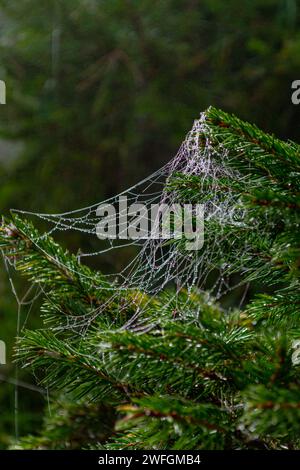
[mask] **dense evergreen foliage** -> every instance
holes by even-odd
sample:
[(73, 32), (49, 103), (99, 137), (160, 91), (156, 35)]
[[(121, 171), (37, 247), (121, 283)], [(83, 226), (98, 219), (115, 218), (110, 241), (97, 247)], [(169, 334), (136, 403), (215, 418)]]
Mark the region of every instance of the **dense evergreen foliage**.
[[(255, 296), (244, 308), (227, 311), (196, 289), (190, 294), (183, 288), (174, 304), (165, 301), (173, 295), (169, 289), (150, 299), (143, 292), (137, 293), (145, 304), (143, 315), (150, 328), (137, 332), (122, 327), (135, 312), (134, 302), (130, 303), (130, 292), (119, 291), (119, 298), (125, 297), (129, 307), (120, 315), (113, 301), (93, 322), (88, 322), (89, 315), (118, 290), (105, 290), (107, 280), (99, 273), (78, 262), (76, 257), (68, 253), (49, 237), (44, 237), (38, 247), (34, 242), (38, 235), (32, 224), (18, 218), (4, 222), (1, 228), (1, 248), (7, 257), (14, 261), (16, 269), (32, 282), (42, 286), (45, 294), (42, 309), (44, 328), (26, 331), (18, 340), (16, 351), (19, 363), (33, 370), (41, 385), (49, 389), (52, 411), (39, 435), (20, 439), (20, 448), (199, 449), (266, 449), (299, 448), (300, 386), (299, 375), (300, 305), (299, 273), (300, 265), (300, 197), (300, 146), (291, 142), (284, 142), (233, 116), (210, 107), (205, 116), (213, 145), (226, 147), (229, 154), (228, 165), (244, 178), (223, 179), (216, 180), (221, 198), (229, 187), (237, 192), (239, 204), (245, 209), (245, 225), (239, 229), (228, 221), (226, 227), (208, 226), (205, 231), (209, 234), (227, 231), (231, 240), (231, 246), (217, 246), (216, 269), (227, 262), (229, 274), (240, 274), (244, 282), (259, 281), (265, 293)], [(177, 173), (170, 181), (170, 187), (182, 201), (202, 202), (197, 180), (201, 175), (189, 179)], [(86, 332), (66, 329), (69, 316), (85, 316)], [(241, 245), (247, 247), (244, 258), (235, 259)]]

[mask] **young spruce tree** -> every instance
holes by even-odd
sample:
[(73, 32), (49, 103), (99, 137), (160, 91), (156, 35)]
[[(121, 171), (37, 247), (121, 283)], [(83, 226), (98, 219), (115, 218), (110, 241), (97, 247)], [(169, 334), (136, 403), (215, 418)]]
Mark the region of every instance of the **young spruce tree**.
[[(16, 349), (17, 361), (33, 370), (41, 385), (49, 388), (52, 414), (45, 417), (44, 426), (39, 435), (23, 437), (18, 445), (22, 448), (145, 449), (294, 449), (300, 447), (300, 353), (300, 298), (299, 279), (300, 257), (300, 146), (291, 142), (283, 142), (234, 117), (210, 107), (205, 114), (212, 146), (227, 148), (231, 177), (221, 177), (215, 181), (221, 200), (228, 190), (236, 192), (247, 222), (241, 227), (222, 220), (222, 228), (208, 222), (205, 228), (207, 238), (221, 231), (228, 235), (220, 240), (214, 260), (216, 270), (221, 266), (228, 265), (227, 274), (240, 275), (244, 282), (259, 282), (266, 293), (257, 295), (243, 308), (226, 311), (195, 289), (190, 295), (183, 289), (174, 303), (166, 301), (173, 295), (167, 290), (150, 299), (144, 292), (135, 293), (145, 305), (143, 317), (153, 327), (136, 332), (121, 328), (135, 312), (134, 302), (130, 303), (132, 293), (118, 292), (119, 299), (89, 323), (89, 315), (104, 304), (118, 290), (107, 290), (107, 279), (77, 261), (76, 257), (66, 252), (49, 237), (44, 237), (38, 248), (32, 241), (38, 234), (31, 224), (16, 217), (2, 224), (0, 243), (5, 256), (14, 260), (16, 269), (33, 282), (42, 286), (45, 296), (42, 308), (44, 327), (37, 331), (27, 331), (18, 339)], [(202, 202), (200, 175), (189, 177), (176, 173), (169, 181), (169, 190), (175, 191), (182, 202)], [(82, 316), (87, 324), (85, 334), (66, 328), (69, 316)], [(123, 297), (127, 307), (120, 316), (117, 306)]]

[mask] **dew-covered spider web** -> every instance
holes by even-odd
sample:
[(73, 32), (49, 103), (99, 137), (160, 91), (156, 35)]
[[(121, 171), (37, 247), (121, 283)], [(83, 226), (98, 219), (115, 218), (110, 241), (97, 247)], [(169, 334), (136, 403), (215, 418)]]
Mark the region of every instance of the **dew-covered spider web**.
[[(93, 237), (93, 246), (99, 242), (99, 248), (90, 252), (84, 252), (78, 247), (78, 261), (83, 264), (86, 258), (99, 257), (112, 250), (121, 250), (129, 246), (136, 246), (137, 250), (132, 260), (119, 271), (112, 274), (106, 274), (108, 284), (93, 287), (113, 290), (110, 300), (120, 297), (120, 292), (131, 291), (136, 295), (135, 304), (138, 318), (141, 311), (138, 292), (146, 293), (150, 298), (169, 288), (173, 290), (175, 298), (184, 288), (188, 294), (194, 289), (203, 290), (214, 299), (219, 299), (241, 283), (240, 278), (234, 286), (227, 275), (231, 267), (225, 262), (220, 262), (224, 257), (224, 241), (228, 250), (236, 251), (236, 260), (245, 256), (249, 248), (246, 244), (237, 249), (234, 238), (231, 238), (228, 226), (241, 227), (245, 225), (245, 210), (239, 200), (239, 193), (228, 186), (224, 192), (221, 187), (220, 180), (238, 181), (244, 177), (230, 165), (230, 153), (215, 137), (211, 139), (211, 131), (206, 121), (206, 114), (202, 113), (191, 129), (174, 158), (159, 170), (126, 191), (103, 202), (98, 202), (90, 206), (58, 214), (37, 213), (18, 210), (12, 211), (23, 217), (40, 219), (47, 224), (48, 230), (38, 237), (33, 238), (32, 242), (41, 248), (41, 241), (47, 235), (54, 237), (59, 232), (79, 232), (87, 237)], [(133, 239), (127, 236), (131, 228), (136, 228), (135, 219), (127, 212), (129, 207), (142, 205), (147, 214), (151, 214), (151, 209), (155, 204), (172, 206), (181, 203), (194, 203), (195, 198), (203, 205), (204, 225), (204, 243), (200, 249), (188, 251), (184, 249), (183, 241), (175, 237), (168, 239), (161, 236), (151, 237), (151, 226), (144, 237)], [(113, 206), (117, 209), (115, 214), (106, 216), (117, 221), (118, 237), (102, 240), (97, 239), (97, 228), (102, 219), (98, 211), (100, 207)], [(89, 319), (85, 318), (70, 320), (70, 328), (81, 326), (83, 331), (94, 318), (89, 314)], [(95, 310), (95, 316), (108, 306), (105, 302), (102, 307)], [(120, 207), (120, 201), (126, 202), (126, 208)], [(122, 298), (122, 309), (127, 307)], [(210, 227), (218, 227), (213, 232)], [(154, 225), (160, 221), (151, 221)], [(57, 258), (55, 263), (62, 263)]]
[[(75, 251), (78, 261), (78, 276), (83, 277), (97, 289), (110, 291), (101, 305), (84, 315), (68, 315), (65, 323), (56, 329), (66, 328), (84, 337), (92, 322), (113, 302), (120, 314), (130, 307), (134, 312), (123, 327), (138, 332), (144, 332), (152, 328), (151, 321), (143, 315), (151, 301), (165, 291), (170, 294), (166, 297), (166, 308), (171, 302), (176, 304), (180, 294), (184, 291), (187, 304), (194, 291), (203, 292), (207, 303), (213, 300), (220, 300), (235, 289), (240, 291), (237, 305), (243, 303), (248, 287), (248, 280), (241, 275), (232, 280), (232, 272), (243, 273), (246, 256), (251, 256), (251, 246), (236, 237), (231, 236), (233, 231), (238, 234), (240, 230), (249, 229), (249, 220), (255, 231), (255, 223), (241, 202), (241, 197), (235, 186), (224, 182), (239, 182), (243, 188), (247, 183), (247, 175), (241, 173), (231, 163), (232, 157), (216, 134), (211, 135), (211, 130), (206, 120), (206, 114), (202, 113), (187, 135), (178, 152), (166, 165), (142, 181), (122, 193), (102, 202), (98, 202), (90, 206), (58, 214), (35, 213), (23, 210), (12, 210), (18, 216), (28, 219), (40, 219), (48, 229), (40, 235), (32, 235), (31, 241), (43, 252), (43, 242), (48, 235), (55, 239), (58, 235), (77, 232), (91, 240), (90, 246), (97, 248), (84, 253), (79, 245)], [(184, 238), (178, 238), (175, 231), (169, 237), (163, 237), (161, 230), (154, 230), (157, 236), (151, 237), (151, 230), (161, 223), (159, 218), (148, 217), (151, 222), (143, 237), (128, 237), (130, 229), (136, 229), (136, 219), (130, 212), (129, 207), (142, 208), (149, 215), (154, 204), (172, 207), (177, 204), (189, 204), (200, 203), (203, 209), (204, 226), (202, 226), (203, 245), (198, 249), (186, 250)], [(18, 337), (26, 326), (33, 303), (41, 296), (53, 303), (51, 296), (43, 284), (38, 282), (20, 295), (14, 285), (11, 270), (15, 261), (8, 257), (5, 261), (14, 295), (18, 304), (17, 331)], [(115, 253), (133, 246), (133, 258), (118, 271), (100, 276), (106, 281), (97, 283), (94, 276), (79, 268), (92, 259), (102, 257), (111, 251)], [(99, 213), (99, 206), (103, 208), (114, 206), (117, 210), (106, 218), (116, 222), (117, 237), (99, 240), (97, 229), (103, 217)], [(18, 388), (32, 386), (20, 383), (17, 370), (15, 379), (16, 387), (15, 399), (16, 437), (18, 434)], [(64, 265), (61, 259), (47, 252), (47, 257), (68, 270), (76, 270), (72, 264)], [(234, 270), (230, 265), (228, 253), (233, 253)], [(270, 231), (269, 221), (265, 220), (265, 231)], [(48, 394), (47, 390), (37, 389), (42, 393)], [(121, 205), (126, 201), (126, 208)]]

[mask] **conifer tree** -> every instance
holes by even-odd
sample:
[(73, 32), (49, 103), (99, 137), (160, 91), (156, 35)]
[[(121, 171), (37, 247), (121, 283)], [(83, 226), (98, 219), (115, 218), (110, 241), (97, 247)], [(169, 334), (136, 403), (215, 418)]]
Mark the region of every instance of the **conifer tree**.
[[(107, 279), (101, 273), (93, 271), (63, 249), (49, 236), (42, 237), (39, 247), (31, 241), (39, 236), (32, 224), (16, 216), (10, 221), (4, 221), (1, 228), (1, 248), (7, 258), (13, 260), (16, 269), (33, 283), (41, 285), (45, 294), (42, 309), (44, 328), (34, 331), (27, 330), (17, 341), (16, 353), (19, 363), (32, 369), (40, 384), (49, 388), (53, 413), (45, 418), (44, 427), (38, 435), (21, 438), (20, 448), (169, 449), (299, 449), (300, 415), (300, 378), (299, 374), (300, 310), (299, 270), (300, 266), (300, 146), (292, 142), (284, 142), (235, 117), (210, 107), (205, 114), (212, 146), (226, 148), (231, 177), (219, 176), (216, 182), (221, 201), (229, 189), (237, 194), (236, 200), (244, 212), (244, 225), (236, 225), (225, 219), (222, 227), (209, 222), (205, 228), (208, 239), (221, 231), (227, 234), (218, 245), (213, 259), (216, 270), (225, 265), (228, 274), (241, 276), (244, 283), (259, 282), (262, 291), (241, 308), (233, 308), (228, 311), (195, 288), (190, 293), (183, 288), (173, 303), (171, 291), (166, 290), (151, 298), (143, 291), (135, 293), (145, 305), (142, 318), (149, 327), (135, 332), (123, 327), (135, 312), (132, 293), (107, 288)], [(186, 176), (177, 172), (168, 180), (168, 190), (174, 191), (182, 202), (202, 202), (200, 175)], [(84, 339), (79, 330), (67, 328), (70, 315), (85, 318), (86, 328)], [(119, 302), (123, 297), (128, 307), (120, 314), (115, 301), (106, 302), (117, 293)], [(110, 306), (95, 318), (90, 314), (105, 303)]]

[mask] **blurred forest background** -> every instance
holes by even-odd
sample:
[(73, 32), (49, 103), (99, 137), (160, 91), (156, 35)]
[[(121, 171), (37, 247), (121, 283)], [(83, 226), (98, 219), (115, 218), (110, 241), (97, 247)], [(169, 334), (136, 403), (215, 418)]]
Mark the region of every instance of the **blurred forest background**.
[[(291, 82), (300, 78), (300, 10), (296, 0), (132, 0), (0, 0), (0, 79), (5, 80), (7, 88), (7, 105), (0, 105), (0, 214), (8, 216), (10, 208), (47, 212), (60, 212), (86, 206), (118, 193), (160, 167), (174, 155), (184, 137), (201, 111), (212, 105), (233, 113), (282, 138), (300, 141), (300, 108), (291, 103)], [(12, 349), (16, 332), (16, 306), (3, 263), (0, 270), (0, 338), (7, 343), (8, 365), (0, 368), (0, 447), (4, 448), (15, 435), (15, 371), (12, 361)], [(40, 425), (45, 399), (38, 393), (19, 386), (18, 426), (20, 435), (32, 432)], [(100, 269), (116, 267), (120, 260), (110, 255), (101, 260)], [(28, 320), (30, 325), (39, 324), (38, 314), (33, 311)], [(19, 379), (27, 383), (32, 379), (22, 374)], [(19, 291), (27, 287), (16, 280)]]

